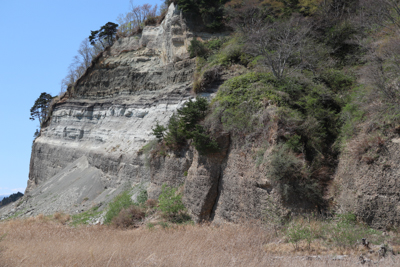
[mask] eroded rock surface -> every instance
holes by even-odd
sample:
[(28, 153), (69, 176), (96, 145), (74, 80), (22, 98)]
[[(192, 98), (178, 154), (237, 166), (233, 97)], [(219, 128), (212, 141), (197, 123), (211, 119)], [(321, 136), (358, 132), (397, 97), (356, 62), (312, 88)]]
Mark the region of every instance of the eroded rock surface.
[(375, 228), (388, 229), (400, 226), (400, 171), (398, 163), (400, 160), (400, 145), (397, 141), (397, 137), (391, 137), (380, 150), (378, 157), (372, 162), (361, 161), (348, 152), (343, 154), (340, 161), (332, 190), (336, 194), (337, 208), (339, 212), (353, 212), (361, 219)]
[(191, 91), (196, 59), (189, 59), (188, 47), (193, 37), (205, 39), (213, 37), (210, 33), (194, 32), (187, 26), (194, 24), (185, 20), (179, 10), (172, 4), (161, 26), (145, 27), (141, 35), (122, 38), (95, 59), (89, 68), (54, 108), (51, 118), (33, 144), (28, 185), (23, 201), (0, 210), (0, 219), (15, 214), (30, 216), (41, 214), (52, 214), (58, 211), (70, 213), (81, 212), (95, 206), (102, 208), (120, 192), (133, 187), (147, 189), (149, 198), (158, 198), (163, 184), (177, 187), (183, 185), (184, 202), (195, 221), (209, 220), (234, 221), (247, 218), (263, 218), (270, 199), (278, 199), (276, 192), (265, 178), (266, 165), (256, 165), (254, 158), (263, 140), (251, 140), (244, 147), (231, 142), (229, 134), (221, 133), (217, 140), (221, 149), (218, 153), (206, 156), (200, 155), (190, 146), (177, 153), (171, 152), (150, 157), (139, 150), (153, 139), (152, 128), (158, 122), (165, 126), (173, 113), (192, 97)]

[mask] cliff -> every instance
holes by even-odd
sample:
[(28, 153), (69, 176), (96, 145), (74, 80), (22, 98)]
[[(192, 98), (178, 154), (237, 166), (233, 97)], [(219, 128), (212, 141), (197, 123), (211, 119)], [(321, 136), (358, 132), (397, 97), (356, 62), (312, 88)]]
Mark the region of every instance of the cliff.
[(83, 206), (79, 210), (101, 203), (111, 198), (127, 187), (137, 184), (149, 182), (149, 170), (144, 163), (145, 155), (138, 155), (138, 151), (152, 139), (151, 129), (157, 121), (162, 124), (166, 123), (173, 112), (192, 96), (190, 92), (195, 60), (188, 57), (187, 48), (193, 34), (186, 26), (180, 11), (171, 5), (165, 18), (160, 26), (147, 26), (140, 35), (120, 39), (94, 60), (91, 66), (54, 108), (51, 119), (47, 123), (47, 127), (43, 127), (40, 136), (33, 143), (28, 185), (26, 192), (28, 202), (21, 207), (26, 212), (32, 208), (32, 214), (51, 213), (60, 210), (67, 212), (78, 210), (77, 206)]
[(33, 143), (28, 185), (25, 197), (16, 209), (25, 216), (40, 214), (51, 214), (57, 211), (72, 213), (83, 211), (97, 205), (103, 207), (120, 192), (133, 187), (147, 189), (150, 198), (157, 198), (163, 184), (174, 186), (184, 185), (185, 204), (196, 221), (218, 217), (225, 220), (235, 220), (246, 217), (260, 218), (264, 209), (263, 204), (269, 195), (268, 185), (263, 185), (262, 178), (246, 155), (248, 151), (231, 147), (229, 134), (223, 134), (217, 139), (223, 151), (213, 156), (200, 156), (197, 151), (189, 147), (180, 152), (150, 159), (146, 153), (141, 153), (141, 148), (154, 138), (151, 133), (156, 122), (165, 125), (173, 113), (187, 100), (194, 97), (191, 92), (195, 61), (189, 57), (188, 47), (193, 37), (205, 39), (212, 37), (211, 34), (191, 30), (179, 10), (172, 3), (164, 20), (160, 26), (147, 26), (140, 35), (120, 39), (95, 59), (86, 72), (54, 107), (51, 118)]
[[(0, 209), (0, 219), (16, 213), (21, 216), (55, 213), (59, 211), (74, 214), (96, 207), (104, 209), (111, 200), (122, 191), (131, 190), (134, 197), (142, 190), (146, 190), (150, 199), (157, 199), (164, 184), (181, 188), (184, 203), (194, 221), (212, 220), (216, 222), (261, 219), (276, 221), (293, 214), (309, 211), (328, 212), (354, 212), (358, 217), (377, 228), (399, 226), (397, 171), (396, 167), (398, 136), (394, 134), (385, 141), (376, 139), (371, 147), (379, 149), (379, 157), (371, 159), (351, 153), (351, 146), (361, 144), (357, 135), (349, 142), (350, 152), (344, 150), (340, 155), (334, 148), (340, 137), (343, 91), (350, 92), (355, 84), (354, 78), (343, 71), (322, 68), (312, 79), (307, 72), (290, 79), (277, 81), (267, 73), (258, 73), (245, 66), (258, 63), (242, 63), (249, 54), (236, 55), (241, 47), (231, 39), (224, 48), (232, 55), (226, 57), (230, 67), (201, 62), (189, 56), (188, 49), (192, 38), (207, 40), (222, 35), (203, 32), (197, 23), (185, 17), (172, 3), (163, 22), (158, 26), (146, 26), (141, 34), (120, 39), (95, 58), (84, 74), (53, 107), (52, 114), (43, 126), (40, 135), (33, 143), (28, 185), (25, 196), (16, 204)], [(172, 115), (190, 99), (194, 98), (193, 82), (200, 73), (206, 81), (201, 95), (211, 98), (217, 93), (216, 101), (227, 101), (218, 112), (219, 103), (215, 103), (208, 117), (203, 122), (214, 135), (220, 151), (205, 155), (198, 152), (190, 142), (176, 150), (157, 151), (152, 129), (157, 124), (166, 125)], [(220, 85), (229, 78), (231, 83)]]

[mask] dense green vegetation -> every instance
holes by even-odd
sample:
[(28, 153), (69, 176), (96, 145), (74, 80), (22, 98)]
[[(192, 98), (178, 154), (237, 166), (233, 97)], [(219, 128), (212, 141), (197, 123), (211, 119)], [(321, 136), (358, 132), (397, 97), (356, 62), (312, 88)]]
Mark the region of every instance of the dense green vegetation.
[(184, 146), (188, 140), (192, 140), (194, 146), (202, 155), (210, 152), (214, 152), (218, 150), (218, 143), (208, 135), (204, 127), (200, 124), (207, 114), (209, 107), (207, 99), (199, 97), (194, 101), (190, 100), (183, 105), (183, 107), (178, 110), (177, 113), (170, 118), (167, 128), (164, 127), (157, 124), (153, 130), (153, 133), (160, 142), (164, 140), (166, 146), (174, 150), (178, 150)]
[(159, 197), (158, 202), (159, 200), (158, 208), (162, 213), (163, 216), (170, 221), (176, 223), (182, 223), (190, 221), (190, 216), (186, 213), (186, 209), (182, 201), (182, 194), (177, 194), (177, 189), (164, 185), (162, 187), (162, 192)]
[(16, 192), (18, 193), (11, 194), (10, 196), (6, 197), (4, 197), (0, 202), (0, 207), (16, 201), (25, 195), (20, 192)]
[[(110, 224), (118, 228), (125, 228), (134, 227), (140, 223), (142, 223), (147, 216), (151, 216), (158, 212), (159, 212), (165, 221), (160, 223), (168, 224), (166, 222), (177, 223), (185, 223), (191, 220), (182, 201), (182, 194), (178, 193), (178, 189), (164, 185), (162, 187), (162, 191), (158, 199), (158, 201), (153, 199), (148, 199), (148, 193), (140, 187), (136, 197), (136, 201), (133, 201), (130, 191), (125, 191), (115, 197), (113, 201), (109, 205), (104, 217), (104, 224)], [(92, 218), (98, 215), (97, 208), (94, 208), (86, 212), (73, 216), (73, 220), (72, 225), (85, 224)]]
[[(213, 39), (203, 42), (194, 38), (189, 48), (190, 55), (196, 58), (197, 67), (194, 77), (193, 90), (197, 93), (205, 91), (226, 71), (235, 72), (234, 77), (224, 82), (211, 104), (211, 109), (205, 120), (205, 124), (215, 135), (218, 131), (218, 124), (222, 123), (222, 130), (230, 132), (235, 140), (245, 139), (247, 135), (257, 136), (277, 125), (277, 143), (268, 159), (270, 166), (267, 176), (279, 187), (284, 200), (303, 199), (320, 206), (324, 206), (323, 193), (330, 178), (334, 173), (339, 155), (346, 149), (347, 142), (363, 131), (367, 131), (367, 138), (362, 147), (356, 149), (357, 157), (364, 158), (369, 165), (377, 156), (373, 147), (381, 147), (393, 128), (400, 123), (398, 112), (397, 76), (399, 72), (397, 50), (397, 15), (395, 11), (398, 4), (384, 0), (376, 2), (364, 1), (312, 1), (272, 1), (232, 0), (225, 4), (225, 21), (235, 32), (229, 37)], [(374, 42), (381, 39), (381, 44), (377, 47)], [(262, 163), (257, 156), (257, 165)], [(381, 8), (378, 15), (376, 5)], [(363, 125), (370, 125), (366, 130)]]
[(114, 218), (124, 209), (126, 209), (134, 205), (134, 203), (131, 198), (131, 196), (127, 190), (116, 197), (109, 205), (109, 207), (106, 214), (105, 215), (104, 223), (107, 224), (111, 223)]

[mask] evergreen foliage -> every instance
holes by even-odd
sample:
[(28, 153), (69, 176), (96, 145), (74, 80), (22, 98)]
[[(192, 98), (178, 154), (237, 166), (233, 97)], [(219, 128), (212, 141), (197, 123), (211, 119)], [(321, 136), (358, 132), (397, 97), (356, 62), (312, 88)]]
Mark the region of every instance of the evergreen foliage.
[[(172, 115), (167, 127), (168, 129), (164, 139), (165, 143), (170, 149), (177, 150), (183, 146), (188, 139), (193, 139), (193, 144), (200, 154), (205, 154), (209, 152), (214, 152), (218, 150), (218, 143), (209, 136), (203, 126), (198, 124), (204, 119), (208, 112), (209, 106), (207, 99), (199, 97), (194, 101), (190, 100), (184, 104), (182, 108), (178, 109), (177, 114)], [(157, 136), (161, 136), (160, 132), (153, 130), (153, 134)]]
[(46, 119), (49, 114), (49, 110), (50, 104), (54, 97), (47, 93), (43, 92), (36, 100), (33, 106), (31, 107), (30, 112), (30, 120), (34, 120), (38, 118), (40, 125), (42, 125), (42, 122)]
[(89, 40), (92, 45), (96, 45), (96, 42), (100, 42), (102, 44), (103, 48), (105, 48), (112, 45), (116, 34), (117, 32), (118, 24), (116, 24), (112, 22), (108, 22), (100, 28), (100, 30), (95, 31), (91, 31), (91, 35), (89, 36)]
[(0, 207), (4, 206), (8, 204), (16, 201), (25, 195), (20, 192), (16, 192), (18, 193), (11, 194), (10, 196), (3, 198), (0, 202)]
[(153, 133), (153, 135), (157, 138), (158, 142), (161, 142), (163, 140), (165, 133), (165, 131), (168, 129), (158, 123), (158, 122), (157, 120), (155, 128), (152, 129)]

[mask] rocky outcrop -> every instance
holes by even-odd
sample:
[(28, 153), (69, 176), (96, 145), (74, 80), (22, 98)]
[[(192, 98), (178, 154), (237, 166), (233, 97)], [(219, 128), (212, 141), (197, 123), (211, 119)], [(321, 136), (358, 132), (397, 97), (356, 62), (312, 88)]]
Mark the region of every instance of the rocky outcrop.
[(120, 39), (97, 59), (87, 71), (69, 91), (70, 97), (55, 105), (50, 124), (42, 130), (40, 137), (35, 140), (33, 147), (27, 193), (37, 186), (57, 174), (69, 164), (83, 156), (87, 158), (89, 165), (102, 171), (107, 186), (115, 186), (123, 181), (140, 182), (147, 170), (140, 168), (144, 165), (137, 154), (138, 150), (152, 138), (151, 129), (157, 120), (164, 125), (169, 118), (187, 99), (192, 97), (190, 93), (192, 76), (195, 64), (194, 60), (188, 57), (187, 42), (177, 44), (173, 39), (178, 38), (188, 40), (192, 34), (186, 30), (181, 14), (172, 4), (163, 23), (157, 27), (146, 27), (141, 35)]
[[(68, 92), (54, 107), (51, 118), (33, 143), (28, 184), (25, 199), (18, 209), (27, 210), (40, 204), (41, 208), (36, 208), (33, 214), (54, 212), (53, 207), (68, 212), (74, 211), (86, 202), (86, 208), (105, 201), (104, 194), (111, 197), (126, 188), (139, 184), (148, 184), (150, 180), (150, 169), (145, 163), (145, 156), (137, 152), (153, 138), (152, 127), (157, 123), (166, 124), (171, 116), (184, 102), (193, 97), (191, 91), (192, 76), (195, 66), (195, 60), (190, 58), (187, 49), (193, 34), (187, 27), (180, 11), (172, 3), (164, 20), (161, 25), (145, 27), (141, 34), (117, 40), (114, 45), (97, 57), (85, 73), (72, 87), (68, 88)], [(49, 201), (45, 190), (58, 195), (58, 201)]]
[[(354, 212), (359, 218), (375, 228), (388, 229), (400, 226), (400, 169), (398, 163), (400, 160), (400, 138), (393, 136), (381, 145), (375, 153), (374, 158), (361, 160), (353, 155), (351, 149), (342, 154), (341, 158), (332, 188), (333, 195), (335, 198), (338, 212)], [(354, 139), (353, 145), (362, 145)]]
[[(33, 144), (28, 185), (24, 198), (12, 207), (0, 210), (0, 218), (13, 213), (30, 216), (42, 213), (51, 214), (60, 211), (71, 213), (81, 212), (95, 206), (102, 208), (124, 189), (133, 188), (147, 189), (149, 198), (158, 198), (163, 184), (177, 187), (183, 185), (184, 203), (195, 220), (236, 221), (246, 218), (263, 218), (272, 198), (278, 204), (278, 196), (265, 176), (267, 165), (257, 164), (254, 158), (263, 140), (250, 138), (243, 146), (231, 141), (228, 133), (220, 133), (217, 140), (221, 149), (217, 154), (201, 155), (189, 145), (181, 151), (150, 155), (142, 152), (141, 148), (153, 140), (152, 129), (157, 122), (165, 125), (174, 112), (193, 96), (191, 91), (195, 60), (188, 57), (188, 45), (194, 36), (205, 39), (212, 37), (209, 33), (193, 32), (179, 10), (172, 3), (165, 18), (160, 26), (145, 27), (140, 35), (120, 39), (95, 59), (83, 76), (72, 86), (68, 88), (68, 92), (54, 107), (52, 115)], [(266, 150), (264, 157), (268, 157), (270, 150)]]

